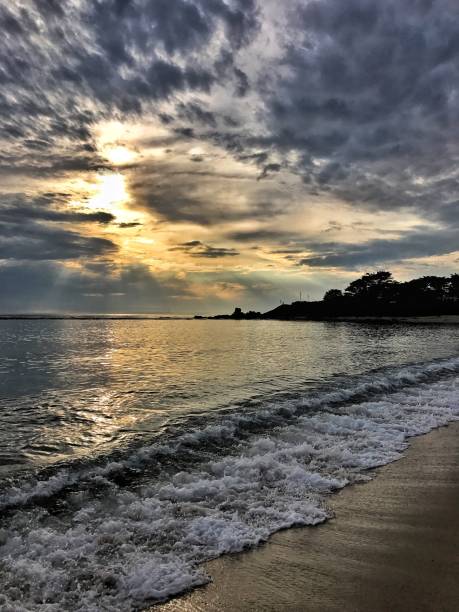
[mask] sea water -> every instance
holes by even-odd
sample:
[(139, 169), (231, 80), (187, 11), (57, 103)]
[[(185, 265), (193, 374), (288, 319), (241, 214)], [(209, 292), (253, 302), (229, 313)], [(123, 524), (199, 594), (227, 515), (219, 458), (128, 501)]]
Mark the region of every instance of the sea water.
[(266, 540), (274, 531), (294, 525), (314, 525), (328, 519), (327, 497), (346, 485), (373, 477), (370, 469), (398, 459), (407, 447), (409, 438), (459, 419), (459, 326), (358, 324), (317, 322), (154, 320), (0, 320), (0, 610), (46, 610), (139, 610), (209, 580), (201, 563), (222, 554), (244, 550)]

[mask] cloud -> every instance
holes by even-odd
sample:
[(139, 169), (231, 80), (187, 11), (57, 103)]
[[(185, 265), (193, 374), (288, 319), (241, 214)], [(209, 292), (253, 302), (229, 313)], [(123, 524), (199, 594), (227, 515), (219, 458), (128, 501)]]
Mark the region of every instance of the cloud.
[(186, 253), (193, 257), (204, 258), (213, 258), (211, 259), (226, 257), (233, 257), (239, 255), (238, 251), (232, 248), (216, 247), (205, 244), (198, 240), (193, 240), (178, 245), (169, 249), (172, 251), (181, 251)]
[[(279, 255), (288, 256), (292, 275), (331, 268), (345, 269), (452, 253), (459, 228), (458, 188), (459, 128), (459, 5), (451, 0), (346, 0), (294, 0), (284, 3), (254, 0), (106, 0), (102, 2), (14, 1), (0, 5), (0, 128), (2, 132), (0, 156), (0, 257), (10, 263), (40, 261), (48, 273), (52, 262), (88, 261), (142, 258), (129, 227), (146, 239), (155, 227), (164, 252), (155, 251), (157, 268), (174, 268), (174, 256), (168, 246), (193, 258), (224, 259), (219, 266), (265, 266), (288, 265)], [(126, 201), (112, 211), (81, 210), (74, 205), (87, 197), (85, 185), (95, 184), (96, 172), (113, 170), (106, 148), (115, 143), (136, 152), (132, 163), (117, 166), (126, 187)], [(364, 232), (354, 228), (354, 244), (349, 243), (350, 225), (341, 215), (326, 229), (331, 206), (340, 210), (374, 212), (376, 218)], [(238, 275), (207, 279), (226, 295), (237, 287), (250, 291)], [(130, 277), (166, 296), (164, 286), (130, 267)], [(395, 232), (378, 225), (381, 211), (397, 221)], [(95, 236), (96, 229), (121, 233), (120, 248), (109, 238)], [(86, 266), (83, 286), (96, 300), (97, 289)], [(122, 293), (119, 269), (104, 294)], [(179, 243), (180, 232), (205, 237), (204, 242)], [(133, 213), (122, 217), (120, 210), (130, 206), (139, 213), (140, 224)], [(176, 288), (180, 298), (191, 300), (184, 283)], [(112, 123), (120, 126), (120, 137), (111, 136)], [(249, 254), (249, 247), (261, 244), (264, 248)], [(331, 241), (338, 231), (343, 240)]]
[[(64, 6), (54, 1), (37, 0), (23, 5), (13, 2), (0, 6), (0, 22), (4, 35), (0, 44), (0, 126), (10, 141), (3, 163), (0, 156), (0, 169), (28, 173), (41, 172), (60, 173), (102, 168), (104, 163), (94, 147), (92, 128), (97, 122), (114, 115), (126, 117), (161, 112), (157, 105), (186, 92), (208, 93), (219, 80), (220, 53), (225, 49), (228, 67), (234, 67), (234, 75), (226, 77), (240, 90), (243, 72), (234, 65), (234, 54), (250, 41), (250, 36), (258, 29), (258, 12), (255, 0), (194, 0), (147, 0), (68, 3)], [(194, 103), (195, 118), (210, 120), (211, 113), (199, 112), (199, 105)]]
[(269, 163), (271, 164), (266, 164), (263, 168), (262, 172), (256, 180), (260, 180), (266, 178), (269, 174), (270, 173), (276, 173), (280, 171), (282, 166), (280, 164), (276, 163)]
[(9, 224), (0, 223), (0, 260), (64, 260), (77, 259), (83, 257), (94, 257), (114, 254), (118, 248), (110, 239), (86, 236), (76, 232), (30, 223), (20, 229)]
[[(103, 256), (116, 253), (118, 247), (109, 239), (90, 236), (75, 230), (71, 225), (88, 224), (108, 225), (116, 219), (114, 215), (105, 211), (82, 212), (63, 207), (61, 203), (66, 201), (66, 195), (49, 193), (29, 199), (19, 194), (4, 196), (0, 200), (0, 260), (64, 260)], [(60, 202), (61, 208), (55, 207)]]
[(237, 230), (228, 232), (226, 235), (229, 239), (240, 242), (259, 242), (280, 243), (284, 244), (299, 238), (298, 234), (280, 229), (262, 228), (251, 230)]
[(418, 230), (403, 233), (399, 240), (377, 239), (360, 244), (329, 243), (315, 244), (310, 244), (310, 249), (314, 251), (314, 255), (302, 258), (298, 261), (298, 265), (305, 265), (310, 267), (329, 268), (362, 268), (369, 266), (398, 262), (403, 260), (427, 257), (453, 253), (459, 250), (458, 234), (456, 229), (451, 230)]
[(18, 223), (32, 221), (36, 221), (74, 223), (96, 223), (104, 225), (110, 224), (115, 220), (115, 216), (111, 213), (103, 211), (89, 212), (79, 212), (66, 209), (54, 209), (43, 206), (34, 205), (18, 204), (14, 206), (2, 206), (0, 203), (0, 222), (7, 223)]
[(291, 42), (281, 64), (289, 69), (274, 81), (266, 96), (268, 134), (261, 142), (286, 153), (294, 149), (298, 155), (292, 169), (303, 177), (306, 188), (312, 194), (332, 195), (356, 205), (380, 210), (412, 208), (429, 217), (434, 217), (436, 208), (448, 205), (457, 189), (458, 121), (459, 44), (455, 33), (459, 22), (459, 6), (450, 0), (422, 1), (407, 4), (389, 0), (378, 2), (367, 0), (314, 0), (307, 3), (295, 3), (290, 10)]
[(101, 262), (70, 269), (61, 263), (53, 261), (28, 262), (3, 262), (0, 266), (0, 282), (2, 289), (0, 296), (0, 312), (52, 312), (56, 311), (94, 313), (164, 312), (172, 308), (176, 299), (189, 295), (187, 283), (173, 278), (158, 278), (145, 266), (139, 265), (118, 266)]
[(142, 223), (138, 222), (122, 222), (118, 224), (118, 227), (125, 229), (137, 227), (141, 227), (142, 225)]
[(189, 155), (187, 147), (176, 145), (174, 150), (162, 157), (140, 163), (131, 173), (128, 179), (129, 192), (138, 205), (170, 222), (176, 223), (191, 222), (206, 226), (247, 219), (261, 219), (278, 214), (282, 214), (286, 209), (290, 196), (287, 192), (281, 192), (267, 181), (260, 186), (256, 180), (256, 172), (248, 172), (244, 164), (238, 164), (225, 153), (219, 157), (203, 156), (198, 165)]

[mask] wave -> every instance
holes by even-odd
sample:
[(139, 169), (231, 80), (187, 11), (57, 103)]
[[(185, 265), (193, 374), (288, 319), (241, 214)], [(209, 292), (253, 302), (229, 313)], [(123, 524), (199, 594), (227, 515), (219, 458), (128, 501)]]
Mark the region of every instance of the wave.
[(31, 477), (27, 474), (15, 478), (12, 487), (7, 479), (0, 494), (0, 512), (35, 503), (43, 503), (48, 499), (79, 486), (90, 488), (111, 484), (110, 478), (116, 483), (138, 477), (144, 471), (167, 469), (173, 456), (175, 469), (181, 462), (185, 465), (207, 459), (209, 452), (226, 448), (229, 452), (241, 441), (257, 433), (264, 433), (293, 421), (303, 414), (325, 409), (330, 410), (345, 403), (369, 398), (377, 394), (393, 392), (398, 389), (424, 382), (433, 381), (440, 377), (459, 373), (459, 357), (439, 360), (397, 368), (373, 371), (361, 376), (336, 379), (332, 388), (326, 387), (312, 392), (281, 395), (274, 401), (257, 401), (254, 405), (233, 407), (203, 416), (189, 417), (175, 423), (156, 441), (133, 448), (114, 451), (108, 456), (59, 463), (55, 466), (42, 469)]
[[(257, 409), (256, 413), (212, 415), (212, 423), (200, 429), (175, 432), (175, 436), (135, 450), (118, 461), (74, 469), (59, 470), (48, 479), (18, 483), (3, 492), (0, 502), (7, 512), (0, 531), (0, 604), (15, 610), (132, 610), (141, 608), (208, 581), (201, 563), (222, 554), (240, 551), (265, 541), (274, 531), (295, 525), (316, 525), (331, 516), (326, 504), (329, 494), (349, 484), (371, 478), (368, 470), (398, 459), (408, 445), (407, 439), (459, 419), (458, 390), (459, 358), (455, 358), (374, 373), (349, 381), (348, 385)], [(53, 498), (52, 505), (42, 501)]]

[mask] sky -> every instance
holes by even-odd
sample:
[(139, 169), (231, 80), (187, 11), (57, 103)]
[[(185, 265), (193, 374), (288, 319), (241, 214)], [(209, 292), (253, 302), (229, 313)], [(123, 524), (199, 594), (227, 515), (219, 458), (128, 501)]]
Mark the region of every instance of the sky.
[(399, 281), (430, 274), (448, 275), (459, 270), (459, 2), (453, 0), (175, 0), (0, 0), (0, 312), (173, 313), (207, 314), (233, 311), (234, 306), (262, 311), (299, 298), (319, 299), (329, 287), (342, 288), (365, 272), (388, 268)]

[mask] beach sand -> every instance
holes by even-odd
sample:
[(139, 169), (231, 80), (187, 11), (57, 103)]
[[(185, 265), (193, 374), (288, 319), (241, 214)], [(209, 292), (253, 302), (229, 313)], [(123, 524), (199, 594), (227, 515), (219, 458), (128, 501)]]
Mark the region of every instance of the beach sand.
[(411, 440), (411, 447), (401, 460), (378, 469), (374, 481), (348, 487), (330, 498), (330, 505), (336, 517), (319, 527), (290, 529), (274, 535), (267, 544), (253, 551), (221, 558), (206, 564), (214, 581), (207, 586), (155, 608), (155, 612), (240, 612), (274, 611), (335, 612), (459, 612), (459, 422)]

